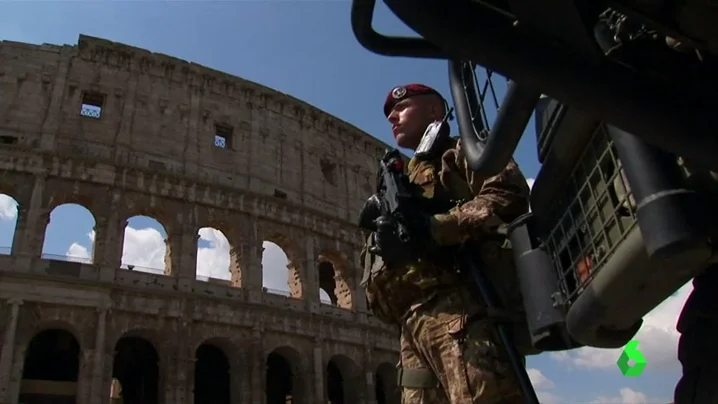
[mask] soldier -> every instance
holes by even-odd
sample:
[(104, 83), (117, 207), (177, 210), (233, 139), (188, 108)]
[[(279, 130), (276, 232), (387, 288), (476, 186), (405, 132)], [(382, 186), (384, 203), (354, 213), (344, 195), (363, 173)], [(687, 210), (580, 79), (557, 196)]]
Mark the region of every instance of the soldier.
[[(402, 389), (402, 404), (457, 404), (524, 403), (522, 393), (503, 347), (499, 346), (494, 324), (489, 320), (482, 305), (470, 295), (465, 278), (457, 271), (452, 256), (417, 257), (415, 263), (398, 268), (388, 267), (382, 258), (369, 251), (377, 239), (368, 234), (367, 243), (361, 254), (365, 270), (362, 284), (365, 289), (369, 306), (375, 316), (386, 323), (398, 325), (401, 333), (400, 342), (399, 384)], [(413, 157), (407, 167), (409, 180), (420, 187), (425, 198), (467, 201), (446, 212), (427, 217), (422, 227), (429, 241), (439, 249), (459, 246), (467, 241), (482, 241), (496, 236), (496, 228), (501, 224), (510, 222), (528, 211), (529, 189), (525, 178), (513, 160), (495, 177), (483, 178), (468, 169), (459, 140), (448, 138), (434, 158), (426, 160)], [(428, 125), (445, 118), (449, 105), (435, 89), (419, 84), (395, 87), (387, 96), (384, 109), (397, 144), (406, 149), (416, 150)], [(491, 269), (501, 273), (496, 263)]]

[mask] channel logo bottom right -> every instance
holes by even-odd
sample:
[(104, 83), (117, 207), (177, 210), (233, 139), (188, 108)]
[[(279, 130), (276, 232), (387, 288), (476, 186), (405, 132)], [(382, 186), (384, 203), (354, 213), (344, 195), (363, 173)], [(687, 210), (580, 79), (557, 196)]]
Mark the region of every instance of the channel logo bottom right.
[[(638, 348), (639, 342), (638, 340), (632, 340), (627, 343), (618, 360), (617, 365), (623, 375), (629, 377), (641, 376), (647, 364), (646, 360), (642, 353)], [(633, 361), (633, 363), (629, 365), (629, 361)]]

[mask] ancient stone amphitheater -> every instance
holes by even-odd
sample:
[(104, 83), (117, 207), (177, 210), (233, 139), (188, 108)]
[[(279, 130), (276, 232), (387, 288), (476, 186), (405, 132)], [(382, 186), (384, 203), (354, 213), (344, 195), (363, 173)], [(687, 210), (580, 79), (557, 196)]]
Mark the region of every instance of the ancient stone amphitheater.
[[(242, 79), (175, 58), (92, 37), (80, 36), (78, 46), (0, 42), (0, 193), (13, 197), (19, 207), (11, 252), (0, 257), (0, 403), (251, 404), (396, 403), (395, 365), (398, 357), (395, 331), (381, 325), (369, 315), (359, 283), (359, 236), (353, 224), (362, 202), (371, 191), (376, 160), (385, 146), (354, 127), (289, 96)], [(42, 255), (44, 234), (54, 208), (70, 203), (84, 206), (94, 215), (94, 247), (90, 261), (72, 260)], [(164, 271), (149, 274), (121, 264), (124, 232), (128, 218), (138, 215), (156, 218), (166, 230)], [(218, 228), (227, 238), (230, 249), (226, 280), (196, 277), (198, 228)], [(262, 287), (262, 241), (271, 241), (283, 248), (288, 258), (289, 292), (284, 296)], [(329, 294), (332, 304), (320, 303), (319, 288)]]

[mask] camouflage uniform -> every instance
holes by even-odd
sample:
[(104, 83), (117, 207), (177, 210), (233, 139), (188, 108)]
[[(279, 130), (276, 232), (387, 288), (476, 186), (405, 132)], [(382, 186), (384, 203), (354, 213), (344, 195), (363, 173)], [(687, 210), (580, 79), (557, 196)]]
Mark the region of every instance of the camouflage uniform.
[[(363, 282), (370, 307), (376, 317), (387, 323), (399, 325), (401, 331), (400, 380), (403, 404), (520, 403), (524, 401), (517, 381), (504, 350), (499, 344), (493, 323), (486, 319), (485, 310), (470, 296), (451, 259), (440, 262), (425, 260), (404, 268), (387, 268), (381, 258), (368, 252), (373, 239), (367, 236), (367, 244), (361, 253), (365, 272)], [(442, 156), (434, 161), (410, 160), (407, 170), (410, 180), (423, 188), (424, 197), (468, 201), (444, 214), (431, 217), (432, 235), (437, 244), (444, 246), (458, 245), (468, 240), (481, 240), (495, 234), (495, 228), (527, 212), (529, 189), (525, 178), (513, 160), (498, 176), (482, 178), (467, 168), (459, 141), (452, 139)]]

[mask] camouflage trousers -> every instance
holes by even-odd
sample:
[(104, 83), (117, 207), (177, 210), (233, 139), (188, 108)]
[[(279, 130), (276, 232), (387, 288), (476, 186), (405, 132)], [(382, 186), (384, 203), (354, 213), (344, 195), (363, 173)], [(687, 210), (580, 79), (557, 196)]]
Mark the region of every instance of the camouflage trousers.
[(402, 404), (518, 404), (524, 402), (520, 388), (504, 350), (498, 343), (494, 325), (489, 321), (472, 314), (480, 311), (465, 291), (457, 291), (438, 296), (421, 306), (413, 309), (403, 324), (400, 344), (402, 373), (418, 369), (430, 370), (434, 374), (433, 387), (419, 387), (415, 385), (402, 387)]

